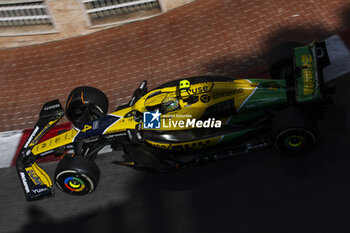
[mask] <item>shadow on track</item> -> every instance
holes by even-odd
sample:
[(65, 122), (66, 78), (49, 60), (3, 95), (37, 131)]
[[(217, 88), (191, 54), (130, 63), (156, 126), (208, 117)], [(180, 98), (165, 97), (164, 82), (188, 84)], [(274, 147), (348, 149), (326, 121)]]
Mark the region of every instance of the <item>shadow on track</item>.
[(348, 197), (350, 193), (348, 166), (350, 164), (349, 149), (343, 149), (347, 142), (350, 135), (349, 131), (345, 133), (334, 132), (322, 135), (320, 147), (311, 154), (299, 157), (289, 158), (279, 157), (273, 149), (269, 149), (244, 157), (222, 161), (169, 174), (156, 174), (144, 172), (135, 183), (130, 184), (128, 201), (118, 204), (113, 204), (69, 220), (63, 221), (55, 221), (42, 209), (29, 209), (28, 216), (31, 220), (27, 225), (23, 226), (23, 233), (46, 232), (185, 232), (296, 232), (313, 232), (327, 227), (332, 232), (347, 229), (345, 213), (350, 204)]
[[(261, 53), (248, 56), (239, 59), (233, 55), (230, 57), (223, 57), (215, 58), (204, 63), (202, 68), (209, 74), (216, 74), (230, 76), (238, 76), (244, 78), (262, 78), (266, 77), (267, 63), (269, 53), (273, 47), (283, 42), (295, 41), (303, 44), (307, 44), (313, 41), (321, 41), (337, 33), (336, 31), (330, 31), (325, 28), (317, 26), (313, 26), (309, 28), (296, 27), (292, 28), (283, 28), (280, 30), (270, 33), (265, 41), (249, 41), (251, 46), (255, 48), (259, 51), (262, 49)], [(348, 17), (348, 14), (344, 13), (344, 17)]]
[[(56, 220), (47, 213), (44, 206), (27, 208), (29, 221), (22, 229), (22, 233), (49, 232), (143, 232), (147, 233), (162, 232), (191, 232), (195, 233), (212, 232), (346, 232), (350, 230), (347, 220), (347, 211), (350, 207), (350, 191), (349, 178), (350, 150), (348, 146), (350, 135), (349, 116), (350, 108), (348, 102), (350, 95), (350, 76), (334, 81), (338, 91), (334, 97), (336, 108), (326, 110), (326, 120), (320, 123), (321, 132), (319, 146), (311, 153), (297, 157), (281, 157), (272, 147), (249, 155), (202, 165), (171, 173), (160, 174), (143, 171), (135, 171), (137, 177), (134, 181), (128, 184), (127, 200), (119, 203), (111, 203), (84, 214), (62, 221)], [(109, 184), (102, 180), (99, 189), (105, 189)], [(90, 199), (99, 198), (98, 193), (92, 193)], [(134, 171), (126, 167), (126, 175)], [(116, 176), (118, 173), (109, 173), (108, 176)], [(117, 190), (109, 195), (119, 195)], [(117, 178), (114, 182), (123, 182)], [(115, 167), (116, 171), (121, 168)]]

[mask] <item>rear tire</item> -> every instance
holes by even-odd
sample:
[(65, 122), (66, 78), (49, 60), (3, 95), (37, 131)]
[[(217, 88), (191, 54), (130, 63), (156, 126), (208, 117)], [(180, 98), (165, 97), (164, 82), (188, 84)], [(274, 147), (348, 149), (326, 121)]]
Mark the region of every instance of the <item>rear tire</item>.
[(288, 155), (298, 155), (312, 148), (316, 145), (317, 141), (317, 130), (316, 126), (312, 120), (300, 109), (296, 108), (290, 108), (282, 110), (276, 114), (272, 122), (272, 133), (276, 149), (282, 153)]
[(97, 119), (107, 114), (109, 105), (108, 99), (106, 95), (101, 91), (95, 88), (87, 86), (82, 86), (74, 89), (70, 94), (67, 101), (66, 108), (66, 115), (68, 119), (72, 122), (74, 126), (79, 127), (87, 123)]
[(61, 160), (56, 168), (54, 178), (56, 184), (58, 188), (65, 192), (69, 194), (76, 195), (84, 195), (92, 192), (96, 189), (99, 179), (100, 175), (100, 171), (97, 165), (91, 160), (82, 156), (75, 156), (73, 157), (65, 157)]
[(283, 79), (287, 77), (288, 72), (292, 70), (293, 66), (293, 58), (294, 54), (293, 49), (296, 47), (302, 46), (303, 45), (297, 42), (285, 42), (278, 45), (272, 49), (270, 53), (268, 58), (268, 62), (270, 73), (270, 75), (272, 79)]

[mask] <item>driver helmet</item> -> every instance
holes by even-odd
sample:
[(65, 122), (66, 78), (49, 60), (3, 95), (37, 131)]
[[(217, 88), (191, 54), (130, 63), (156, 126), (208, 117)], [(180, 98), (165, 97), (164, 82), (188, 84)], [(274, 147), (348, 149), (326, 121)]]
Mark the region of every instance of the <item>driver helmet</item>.
[(174, 97), (167, 97), (163, 99), (161, 106), (161, 111), (164, 113), (170, 112), (176, 110), (180, 107), (179, 104), (178, 98)]

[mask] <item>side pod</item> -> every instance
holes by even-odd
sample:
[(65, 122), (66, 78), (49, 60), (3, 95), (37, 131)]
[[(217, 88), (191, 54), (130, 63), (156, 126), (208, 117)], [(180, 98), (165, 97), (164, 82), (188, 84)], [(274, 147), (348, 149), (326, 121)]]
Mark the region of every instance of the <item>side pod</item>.
[(48, 131), (62, 118), (64, 114), (64, 110), (61, 105), (58, 99), (45, 103), (40, 113), (39, 119), (29, 136), (26, 140), (18, 155), (16, 162), (17, 173), (18, 173), (25, 195), (28, 201), (39, 199), (46, 196), (52, 195), (54, 190), (53, 189), (51, 180), (47, 173), (35, 163), (35, 157), (32, 151), (33, 148)]

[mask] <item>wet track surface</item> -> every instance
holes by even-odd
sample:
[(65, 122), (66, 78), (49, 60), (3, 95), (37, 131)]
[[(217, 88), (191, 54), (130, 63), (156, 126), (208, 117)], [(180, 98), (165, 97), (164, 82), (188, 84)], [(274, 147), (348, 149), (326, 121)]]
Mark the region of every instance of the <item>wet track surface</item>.
[[(350, 127), (349, 102), (350, 78), (336, 81), (337, 93), (335, 97), (336, 107), (327, 110), (325, 115), (327, 120), (320, 122), (320, 141), (316, 149), (309, 153), (298, 157), (281, 157), (272, 147), (249, 155), (220, 161), (166, 174), (160, 174), (136, 170), (109, 163), (116, 157), (115, 153), (98, 157), (96, 161), (102, 172), (99, 186), (93, 194), (81, 197), (64, 194), (57, 189), (54, 197), (34, 202), (26, 202), (14, 167), (0, 170), (0, 207), (0, 232), (174, 232), (279, 232), (349, 232), (350, 202)], [(56, 163), (50, 163), (41, 165), (52, 177)]]

